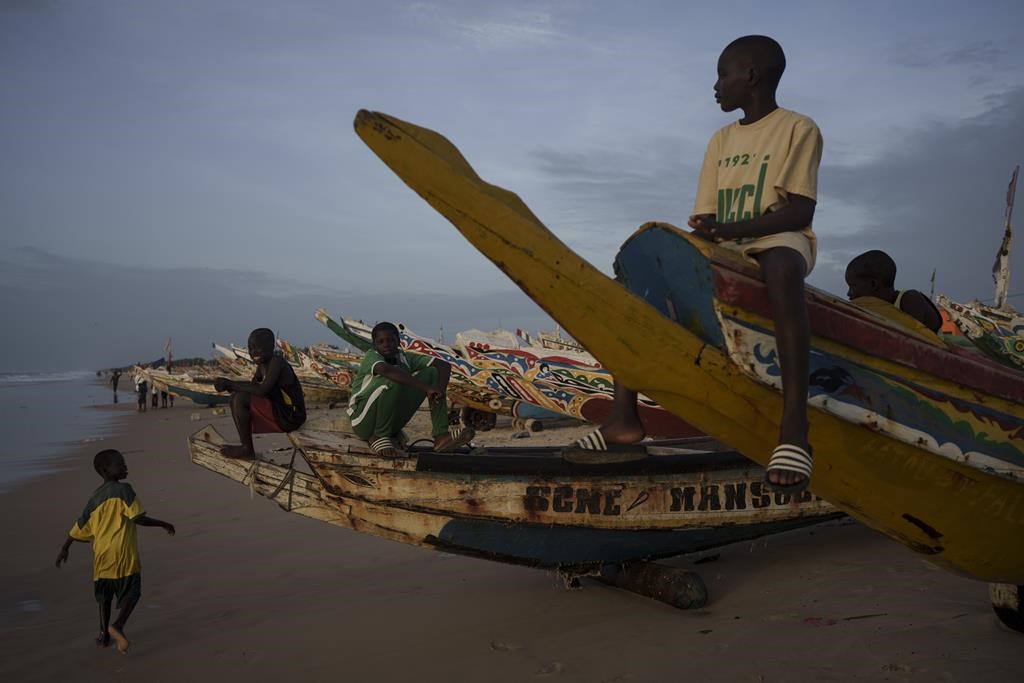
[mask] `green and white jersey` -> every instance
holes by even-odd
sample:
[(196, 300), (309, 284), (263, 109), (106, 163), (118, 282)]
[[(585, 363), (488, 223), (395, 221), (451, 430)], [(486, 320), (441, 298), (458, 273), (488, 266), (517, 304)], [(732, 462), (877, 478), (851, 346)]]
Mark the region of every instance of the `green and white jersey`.
[[(355, 378), (347, 412), (350, 418), (355, 418), (383, 392), (387, 390), (388, 384), (384, 379), (374, 374), (374, 368), (379, 364), (388, 362), (377, 350), (371, 349), (365, 353)], [(427, 356), (415, 353), (399, 352), (397, 360), (394, 366), (402, 369), (411, 374), (429, 366), (433, 359)]]

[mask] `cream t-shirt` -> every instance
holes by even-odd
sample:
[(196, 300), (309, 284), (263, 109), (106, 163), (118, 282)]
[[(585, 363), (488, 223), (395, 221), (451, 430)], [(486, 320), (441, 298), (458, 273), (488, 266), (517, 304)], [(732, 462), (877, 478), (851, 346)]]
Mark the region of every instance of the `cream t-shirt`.
[[(779, 108), (753, 124), (743, 125), (735, 122), (718, 130), (709, 142), (702, 166), (693, 214), (714, 214), (720, 223), (730, 223), (753, 218), (778, 209), (786, 203), (791, 193), (817, 200), (817, 177), (823, 146), (822, 134), (812, 119), (787, 109)], [(808, 237), (812, 250), (816, 252), (816, 238), (809, 224), (800, 231)]]

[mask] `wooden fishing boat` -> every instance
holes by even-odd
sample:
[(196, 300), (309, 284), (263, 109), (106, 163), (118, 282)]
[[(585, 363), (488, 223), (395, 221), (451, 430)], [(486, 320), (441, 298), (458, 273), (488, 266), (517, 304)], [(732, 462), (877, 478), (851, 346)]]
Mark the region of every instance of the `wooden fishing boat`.
[[(611, 414), (614, 385), (612, 375), (599, 365), (583, 364), (559, 351), (550, 350), (538, 356), (532, 346), (508, 349), (486, 348), (472, 343), (461, 346), (462, 356), (477, 368), (491, 372), (495, 377), (487, 383), (530, 395), (533, 402), (546, 406), (569, 417), (599, 424)], [(699, 431), (646, 396), (642, 394), (638, 396), (638, 414), (649, 436), (666, 438), (682, 438), (702, 435)]]
[(999, 362), (1019, 370), (1024, 370), (1024, 316), (1009, 307), (999, 309), (982, 304), (977, 301), (965, 304), (952, 301), (940, 294), (939, 303), (965, 337), (971, 341), (980, 351)]
[(200, 376), (184, 373), (171, 373), (166, 371), (154, 369), (143, 369), (143, 374), (148, 377), (149, 381), (160, 389), (181, 398), (187, 399), (199, 405), (210, 407), (229, 404), (231, 399), (230, 394), (217, 392), (213, 389), (213, 376)]
[[(453, 367), (452, 393), (456, 396), (468, 396), (467, 405), (481, 405), (483, 397), (473, 397), (473, 387), (485, 393), (488, 407), (508, 404), (508, 408), (493, 411), (535, 420), (554, 419), (560, 416), (599, 423), (611, 413), (613, 384), (610, 374), (596, 363), (579, 362), (581, 354), (529, 347), (503, 349), (490, 346), (500, 337), (458, 333), (456, 340), (462, 347), (457, 349), (418, 335), (399, 322), (400, 339), (403, 349), (444, 360)], [(657, 437), (676, 438), (699, 436), (699, 431), (645, 396), (640, 397), (639, 414), (649, 435)], [(331, 330), (344, 329), (342, 337), (351, 343), (361, 336), (347, 319), (338, 324), (322, 309), (316, 313), (318, 321), (331, 320)]]
[(705, 438), (652, 449), (652, 456), (645, 461), (612, 465), (579, 465), (563, 460), (557, 449), (500, 448), (445, 454), (413, 449), (411, 458), (383, 458), (373, 455), (364, 442), (343, 431), (298, 431), (289, 436), (313, 472), (311, 476), (265, 460), (254, 463), (223, 458), (218, 451), (223, 439), (211, 426), (189, 437), (192, 462), (246, 484), (289, 510), (358, 531), (429, 548), (505, 562), (588, 573), (605, 564), (668, 557), (821, 522), (841, 515), (834, 507), (807, 492), (795, 500), (768, 492), (762, 484), (764, 471), (735, 452), (703, 450), (712, 443)]
[(292, 366), (302, 387), (306, 405), (317, 404), (327, 405), (344, 403), (350, 395), (350, 388), (343, 383), (343, 377), (338, 377), (334, 379), (325, 376), (325, 370), (305, 352), (293, 346), (285, 340), (278, 338), (277, 343), (278, 347)]
[[(781, 407), (779, 375), (767, 294), (757, 269), (729, 251), (666, 224), (645, 224), (625, 243), (616, 260), (617, 281), (607, 277), (557, 240), (515, 194), (482, 181), (452, 144), (436, 133), (384, 115), (361, 111), (355, 121), (356, 132), (386, 164), (522, 288), (623, 383), (645, 393), (709, 435), (730, 444), (755, 461), (765, 464), (775, 444)], [(980, 580), (1020, 586), (1024, 580), (1024, 475), (1024, 382), (1020, 373), (930, 338), (912, 333), (893, 322), (810, 287), (807, 296), (812, 332), (809, 414), (812, 443), (817, 445), (811, 489), (819, 496), (946, 569)]]

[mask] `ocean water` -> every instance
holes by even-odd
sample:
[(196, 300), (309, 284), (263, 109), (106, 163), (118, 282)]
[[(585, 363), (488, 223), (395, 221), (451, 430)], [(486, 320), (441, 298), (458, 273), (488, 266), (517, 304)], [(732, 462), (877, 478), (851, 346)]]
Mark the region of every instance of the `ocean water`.
[[(73, 371), (58, 373), (0, 373), (0, 422), (3, 426), (3, 437), (0, 441), (0, 494), (7, 493), (21, 482), (59, 469), (60, 456), (65, 455), (74, 444), (95, 443), (98, 451), (124, 412), (108, 409), (112, 404), (113, 394), (104, 377), (97, 378), (94, 371)], [(119, 400), (130, 408), (135, 404), (130, 377), (122, 376), (119, 387)]]

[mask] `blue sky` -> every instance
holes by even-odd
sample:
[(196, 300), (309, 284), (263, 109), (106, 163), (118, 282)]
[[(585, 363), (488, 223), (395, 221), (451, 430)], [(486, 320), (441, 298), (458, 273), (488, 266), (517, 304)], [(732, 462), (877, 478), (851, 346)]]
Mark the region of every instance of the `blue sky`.
[[(780, 40), (790, 62), (779, 92), (780, 103), (815, 118), (825, 138), (816, 224), (821, 253), (810, 283), (843, 295), (842, 270), (850, 256), (870, 248), (887, 249), (899, 263), (898, 286), (926, 289), (934, 267), (939, 290), (959, 299), (991, 297), (991, 263), (1000, 237), (1006, 187), (1012, 168), (1024, 159), (1024, 51), (1019, 42), (1024, 6), (1011, 2), (715, 2), (268, 2), (5, 0), (0, 6), (0, 313), (9, 324), (0, 369), (102, 367), (157, 356), (170, 335), (179, 355), (206, 354), (211, 341), (242, 341), (250, 328), (267, 324), (299, 344), (331, 339), (311, 317), (316, 306), (366, 319), (402, 319), (426, 335), (468, 327), (545, 326), (545, 317), (440, 217), (387, 170), (351, 131), (357, 109), (379, 110), (439, 131), (457, 144), (484, 179), (517, 192), (553, 231), (606, 272), (621, 241), (647, 219), (685, 224), (706, 139), (733, 118), (717, 109), (711, 91), (720, 48), (739, 35), (762, 32)], [(1019, 247), (1011, 292), (1024, 291)]]

